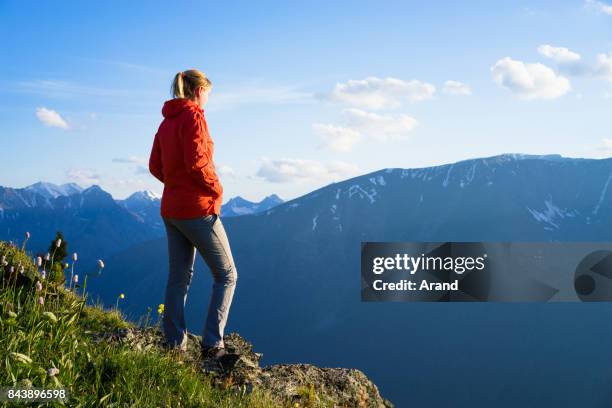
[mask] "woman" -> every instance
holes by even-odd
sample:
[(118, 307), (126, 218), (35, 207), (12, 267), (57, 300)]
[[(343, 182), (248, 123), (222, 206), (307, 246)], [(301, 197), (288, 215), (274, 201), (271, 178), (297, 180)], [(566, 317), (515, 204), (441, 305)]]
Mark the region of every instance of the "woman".
[(174, 98), (165, 102), (162, 109), (163, 120), (154, 139), (149, 162), (149, 171), (164, 184), (160, 212), (167, 232), (169, 263), (169, 272), (165, 295), (165, 309), (163, 317), (163, 328), (167, 347), (185, 350), (187, 334), (184, 316), (184, 308), (194, 269), (196, 249), (211, 270), (214, 282), (201, 344), (204, 357), (218, 359), (226, 354), (223, 339), (223, 335), (237, 280), (237, 274), (226, 233), (220, 217), (223, 189), (217, 176), (213, 161), (214, 144), (209, 134), (204, 113), (204, 108), (212, 87), (211, 81), (199, 70), (194, 69), (177, 73), (172, 84), (172, 93)]

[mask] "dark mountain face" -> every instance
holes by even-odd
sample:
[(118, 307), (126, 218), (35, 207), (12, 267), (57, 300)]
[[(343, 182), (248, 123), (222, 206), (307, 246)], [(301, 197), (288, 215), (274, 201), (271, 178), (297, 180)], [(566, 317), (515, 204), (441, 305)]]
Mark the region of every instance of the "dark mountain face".
[[(296, 361), (328, 366), (349, 366), (362, 369), (397, 406), (469, 406), (476, 391), (485, 406), (589, 406), (592, 397), (609, 391), (595, 386), (612, 382), (608, 367), (612, 357), (601, 338), (612, 336), (612, 326), (600, 323), (610, 319), (605, 305), (430, 304), (361, 303), (359, 253), (361, 241), (610, 241), (612, 237), (612, 159), (594, 160), (510, 154), (420, 169), (386, 169), (329, 185), (256, 214), (222, 218), (229, 237), (239, 277), (227, 331), (238, 330), (261, 347), (265, 364)], [(0, 238), (21, 237), (27, 228), (35, 237), (44, 236), (45, 250), (57, 227), (63, 230), (69, 242), (90, 248), (92, 255), (112, 250), (102, 275), (87, 282), (90, 292), (112, 305), (121, 291), (127, 295), (122, 306), (133, 318), (162, 303), (167, 274), (166, 238), (141, 229), (144, 218), (140, 201), (119, 204), (100, 189), (52, 199), (30, 192), (0, 187)], [(211, 275), (199, 256), (188, 300), (187, 320), (191, 331), (200, 332), (210, 296)], [(557, 382), (543, 382), (542, 378), (571, 378), (580, 370), (584, 380), (561, 388), (573, 391), (562, 393)]]
[[(133, 194), (124, 200), (115, 200), (122, 206), (130, 211), (161, 234), (165, 234), (165, 230), (160, 215), (161, 198), (149, 191), (141, 191)], [(232, 198), (222, 205), (221, 214), (224, 217), (229, 217), (249, 214), (253, 214), (267, 210), (283, 202), (275, 193), (266, 197), (259, 203), (248, 201), (239, 196)]]
[[(507, 398), (510, 407), (537, 401), (544, 405), (557, 401), (568, 402), (572, 395), (559, 394), (557, 384), (541, 384), (542, 372), (557, 366), (546, 351), (571, 341), (592, 353), (606, 351), (590, 337), (572, 329), (578, 320), (583, 326), (608, 319), (600, 309), (544, 309), (545, 305), (522, 306), (498, 304), (447, 305), (433, 304), (361, 303), (360, 298), (360, 242), (367, 241), (604, 241), (612, 239), (612, 160), (567, 159), (555, 156), (504, 155), (421, 169), (386, 169), (326, 186), (259, 214), (224, 218), (239, 277), (227, 331), (238, 330), (261, 346), (266, 362), (299, 361), (329, 366), (351, 366), (364, 370), (398, 406), (467, 406), (476, 387), (481, 399), (494, 405), (513, 388), (522, 392)], [(161, 239), (135, 245), (109, 259), (103, 276), (92, 282), (91, 290), (112, 305), (120, 292), (126, 293), (125, 309), (135, 317), (162, 302), (167, 274), (166, 240)], [(187, 319), (192, 331), (201, 330), (210, 294), (211, 276), (199, 257), (188, 301)], [(569, 371), (586, 369), (584, 361), (594, 361), (584, 355), (565, 355)], [(528, 380), (517, 360), (524, 358), (539, 376)], [(601, 364), (591, 364), (593, 381), (603, 375)], [(510, 385), (504, 385), (500, 378), (515, 378)], [(536, 394), (530, 381), (540, 381)], [(612, 336), (612, 328), (606, 328), (605, 335)], [(456, 384), (452, 391), (443, 384)], [(414, 385), (407, 394), (406, 384)]]
[(46, 197), (30, 189), (17, 189), (0, 187), (0, 239), (7, 240), (15, 239), (21, 242), (26, 231), (30, 231), (32, 235), (27, 248), (34, 251), (45, 252), (58, 229), (62, 232), (69, 245), (69, 252), (79, 252), (81, 259), (94, 265), (96, 259), (101, 258), (122, 250), (136, 243), (162, 236), (150, 226), (116, 203), (110, 195), (95, 185), (80, 192), (68, 195), (59, 195), (55, 197)]
[[(521, 241), (604, 241), (611, 238), (612, 214), (611, 197), (612, 160), (565, 159), (558, 156), (503, 155), (484, 159), (469, 160), (448, 165), (417, 169), (386, 169), (332, 184), (258, 214), (246, 216), (222, 218), (227, 231), (242, 281), (269, 279), (271, 285), (307, 286), (322, 297), (324, 292), (358, 288), (359, 281), (354, 275), (358, 269), (360, 241)], [(149, 278), (156, 269), (160, 279), (166, 274), (165, 239), (132, 247), (127, 253), (150, 251), (153, 255), (134, 265), (133, 277), (137, 280), (144, 274)], [(332, 285), (317, 286), (314, 282), (336, 283), (345, 277), (349, 281), (339, 288)], [(156, 278), (154, 285), (163, 287), (165, 283)], [(122, 254), (118, 254), (118, 265), (123, 268)], [(290, 296), (296, 302), (300, 297), (293, 292)], [(148, 288), (143, 290), (143, 296), (150, 293)], [(326, 300), (333, 302), (336, 295)], [(316, 322), (319, 317), (310, 315)]]
[[(96, 185), (84, 189), (73, 182), (58, 186), (52, 183), (39, 182), (24, 188), (16, 188), (0, 187), (0, 239), (22, 241), (26, 231), (30, 231), (32, 236), (28, 244), (29, 249), (38, 252), (45, 252), (58, 230), (62, 231), (69, 245), (69, 250), (78, 252), (82, 261), (88, 260), (93, 263), (96, 259), (106, 257), (123, 250), (134, 244), (165, 236), (165, 230), (160, 215), (160, 198), (150, 191), (137, 192), (122, 200), (116, 200), (109, 194)], [(271, 195), (259, 203), (253, 203), (243, 200), (242, 210), (248, 213), (266, 210), (282, 200), (275, 195)], [(236, 200), (242, 200), (238, 197), (229, 201), (222, 208), (222, 212), (234, 215), (231, 210), (225, 210), (227, 205), (233, 206)]]
[(273, 194), (266, 197), (258, 203), (249, 201), (239, 196), (233, 198), (223, 205), (221, 215), (225, 217), (254, 214), (265, 211), (282, 203), (284, 201), (275, 194)]

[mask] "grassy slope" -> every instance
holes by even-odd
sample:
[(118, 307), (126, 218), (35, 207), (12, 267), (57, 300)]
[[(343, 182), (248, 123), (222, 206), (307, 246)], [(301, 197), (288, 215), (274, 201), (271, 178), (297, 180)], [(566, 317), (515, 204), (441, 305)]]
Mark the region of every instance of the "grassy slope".
[[(30, 256), (20, 249), (0, 241), (0, 258), (4, 255), (8, 264), (0, 267), (2, 286), (0, 293), (0, 352), (2, 356), (0, 363), (0, 386), (30, 385), (41, 387), (68, 387), (72, 397), (69, 406), (114, 406), (155, 407), (160, 406), (183, 407), (272, 407), (287, 405), (258, 389), (249, 394), (215, 388), (196, 366), (183, 363), (174, 355), (161, 350), (137, 351), (122, 345), (92, 342), (91, 333), (110, 330), (130, 326), (117, 310), (103, 310), (100, 306), (87, 306), (83, 297), (41, 278)], [(47, 370), (54, 367), (60, 371), (56, 376), (49, 376)], [(43, 282), (43, 290), (36, 291), (35, 281)], [(44, 306), (38, 303), (39, 296), (44, 296)], [(19, 274), (19, 265), (24, 266), (24, 274)], [(15, 266), (15, 273), (10, 275), (10, 266)]]

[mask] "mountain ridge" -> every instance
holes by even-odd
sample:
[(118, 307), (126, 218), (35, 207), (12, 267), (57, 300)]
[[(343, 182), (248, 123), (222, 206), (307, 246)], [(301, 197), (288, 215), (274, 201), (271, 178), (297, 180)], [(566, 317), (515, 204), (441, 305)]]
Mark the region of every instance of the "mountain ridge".
[[(223, 219), (239, 275), (229, 326), (240, 326), (240, 332), (260, 346), (268, 363), (298, 359), (316, 364), (345, 366), (354, 363), (375, 380), (381, 390), (400, 406), (409, 404), (400, 381), (406, 368), (415, 366), (413, 371), (427, 370), (429, 366), (416, 351), (394, 354), (394, 360), (380, 358), (379, 339), (383, 338), (389, 348), (399, 350), (414, 342), (413, 333), (420, 333), (418, 339), (429, 338), (428, 343), (417, 343), (419, 348), (439, 357), (438, 365), (451, 358), (441, 343), (446, 325), (454, 327), (462, 316), (460, 311), (442, 310), (430, 305), (409, 305), (421, 314), (406, 313), (407, 308), (389, 304), (364, 305), (359, 301), (360, 242), (537, 241), (609, 241), (612, 222), (612, 159), (585, 159), (504, 155), (464, 161), (435, 167), (410, 169), (386, 168), (327, 185), (261, 213)], [(167, 248), (164, 238), (133, 246), (109, 259), (112, 284), (99, 288), (102, 299), (112, 302), (115, 287), (130, 287), (129, 301), (124, 302), (124, 311), (136, 315), (143, 313), (147, 299), (162, 299), (167, 272)], [(205, 265), (198, 257), (186, 313), (188, 325), (199, 330), (201, 326), (201, 311), (205, 310), (211, 277)], [(281, 349), (275, 346), (279, 340), (290, 345), (300, 341), (309, 347)], [(482, 319), (496, 319), (486, 313), (492, 307), (488, 304), (478, 309)], [(475, 322), (463, 320), (469, 331), (481, 331)], [(461, 373), (453, 369), (453, 374), (440, 374), (448, 381)], [(447, 406), (449, 401), (439, 397), (437, 406)], [(503, 357), (488, 353), (486, 357), (494, 361)], [(396, 329), (399, 322), (411, 330)], [(477, 350), (488, 350), (486, 345), (479, 343)], [(134, 264), (133, 258), (144, 260)], [(267, 320), (260, 316), (275, 316)], [(375, 335), (363, 328), (371, 328)]]

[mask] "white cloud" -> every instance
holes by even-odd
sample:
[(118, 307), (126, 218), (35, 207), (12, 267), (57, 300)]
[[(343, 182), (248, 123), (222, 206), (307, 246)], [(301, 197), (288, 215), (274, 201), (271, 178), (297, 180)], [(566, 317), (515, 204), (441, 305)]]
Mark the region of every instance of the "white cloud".
[(134, 167), (134, 173), (138, 175), (142, 174), (151, 175), (151, 174), (148, 168), (142, 165), (139, 165)]
[(347, 152), (351, 150), (354, 144), (361, 140), (361, 135), (356, 130), (345, 127), (337, 126), (330, 124), (325, 124), (317, 123), (312, 125), (314, 130), (322, 140), (322, 143), (317, 147), (319, 148), (323, 147), (333, 151), (343, 152)]
[(334, 161), (327, 163), (323, 163), (311, 160), (286, 158), (282, 159), (273, 159), (263, 158), (256, 175), (264, 179), (269, 182), (277, 183), (292, 182), (324, 182), (339, 181), (356, 174), (358, 170), (357, 166), (352, 164), (340, 161)]
[(447, 80), (444, 85), (443, 90), (442, 88), (443, 93), (451, 95), (472, 95), (471, 88), (467, 84), (457, 81), (451, 80)]
[(227, 165), (222, 165), (215, 169), (220, 177), (225, 177), (232, 178), (236, 177), (236, 175), (232, 167), (231, 167)]
[(382, 141), (397, 139), (402, 139), (405, 135), (413, 130), (417, 126), (418, 122), (416, 119), (406, 114), (402, 114), (396, 117), (389, 115), (385, 115), (363, 111), (363, 110), (352, 108), (343, 110), (349, 127), (356, 130), (370, 138)]
[(39, 120), (44, 124), (51, 127), (56, 127), (64, 129), (68, 129), (69, 127), (68, 123), (63, 119), (59, 113), (53, 110), (44, 107), (40, 107), (36, 109), (36, 115)]
[(511, 91), (523, 99), (555, 99), (565, 94), (571, 90), (571, 86), (569, 80), (563, 76), (556, 74), (551, 68), (539, 63), (525, 63), (521, 61), (514, 60), (509, 57), (506, 57), (496, 62), (490, 69), (494, 80), (498, 85)]
[(612, 53), (607, 55), (602, 53), (603, 54), (598, 54), (597, 58), (597, 62), (594, 69), (594, 75), (598, 77), (602, 78), (612, 83)]
[(385, 115), (366, 111), (354, 108), (344, 109), (345, 122), (344, 126), (338, 126), (331, 124), (313, 124), (313, 128), (322, 140), (321, 144), (316, 147), (321, 148), (326, 148), (333, 151), (342, 152), (346, 152), (351, 151), (354, 145), (367, 139), (380, 141), (399, 140), (405, 139), (408, 133), (412, 131), (417, 125), (418, 121), (414, 118), (406, 114), (401, 114), (397, 116)]
[(581, 55), (564, 47), (555, 47), (544, 43), (537, 48), (538, 52), (543, 56), (550, 59), (555, 62), (560, 70), (561, 71), (570, 75), (577, 76), (584, 76), (588, 75), (592, 72), (592, 68), (587, 64), (582, 61)]
[(564, 47), (553, 47), (549, 45), (542, 45), (537, 49), (541, 54), (555, 61), (558, 65), (560, 70), (574, 76), (581, 76), (604, 79), (612, 83), (612, 53), (608, 54), (602, 53), (598, 54), (596, 63), (593, 65), (582, 62), (580, 55)]
[(105, 185), (122, 188), (129, 188), (133, 190), (140, 190), (149, 185), (147, 181), (141, 178), (124, 178), (106, 177), (104, 182), (104, 186)]
[(128, 156), (130, 157), (114, 158), (113, 157), (112, 162), (117, 163), (140, 164), (141, 164), (145, 163), (145, 159), (141, 157), (133, 156)]
[(610, 15), (612, 15), (612, 5), (599, 1), (591, 0), (586, 0), (586, 5), (592, 7), (593, 7), (598, 11), (605, 14)]
[(80, 168), (70, 169), (71, 170), (66, 171), (66, 178), (70, 181), (75, 182), (78, 184), (82, 185), (99, 184), (101, 179), (101, 175), (95, 171), (91, 169)]
[[(134, 167), (134, 173), (121, 172), (119, 178), (108, 173), (99, 172), (96, 168), (72, 168), (65, 171), (65, 178), (67, 182), (75, 182), (80, 185), (86, 187), (93, 185), (98, 185), (104, 190), (113, 194), (117, 193), (117, 189), (121, 190), (129, 195), (136, 191), (140, 191), (145, 189), (155, 191), (157, 194), (159, 183), (150, 174), (147, 167), (138, 165)], [(151, 177), (143, 177), (139, 174), (146, 174)], [(152, 186), (151, 182), (155, 183)]]
[(597, 153), (596, 152), (596, 156), (603, 158), (608, 158), (612, 157), (612, 138), (602, 138), (599, 145), (597, 145), (595, 149)]
[(542, 55), (546, 57), (551, 59), (557, 63), (561, 64), (572, 63), (580, 60), (582, 56), (564, 47), (554, 47), (547, 44), (543, 44), (538, 47), (538, 52)]
[(355, 106), (372, 109), (394, 108), (400, 106), (403, 100), (407, 100), (411, 102), (417, 102), (432, 98), (435, 91), (435, 86), (429, 83), (416, 80), (405, 81), (400, 79), (388, 77), (383, 79), (377, 77), (371, 76), (361, 80), (350, 80), (345, 83), (337, 83), (333, 91), (327, 95), (328, 99), (347, 103)]
[(599, 148), (601, 150), (612, 153), (612, 138), (604, 138), (601, 140), (601, 144)]

